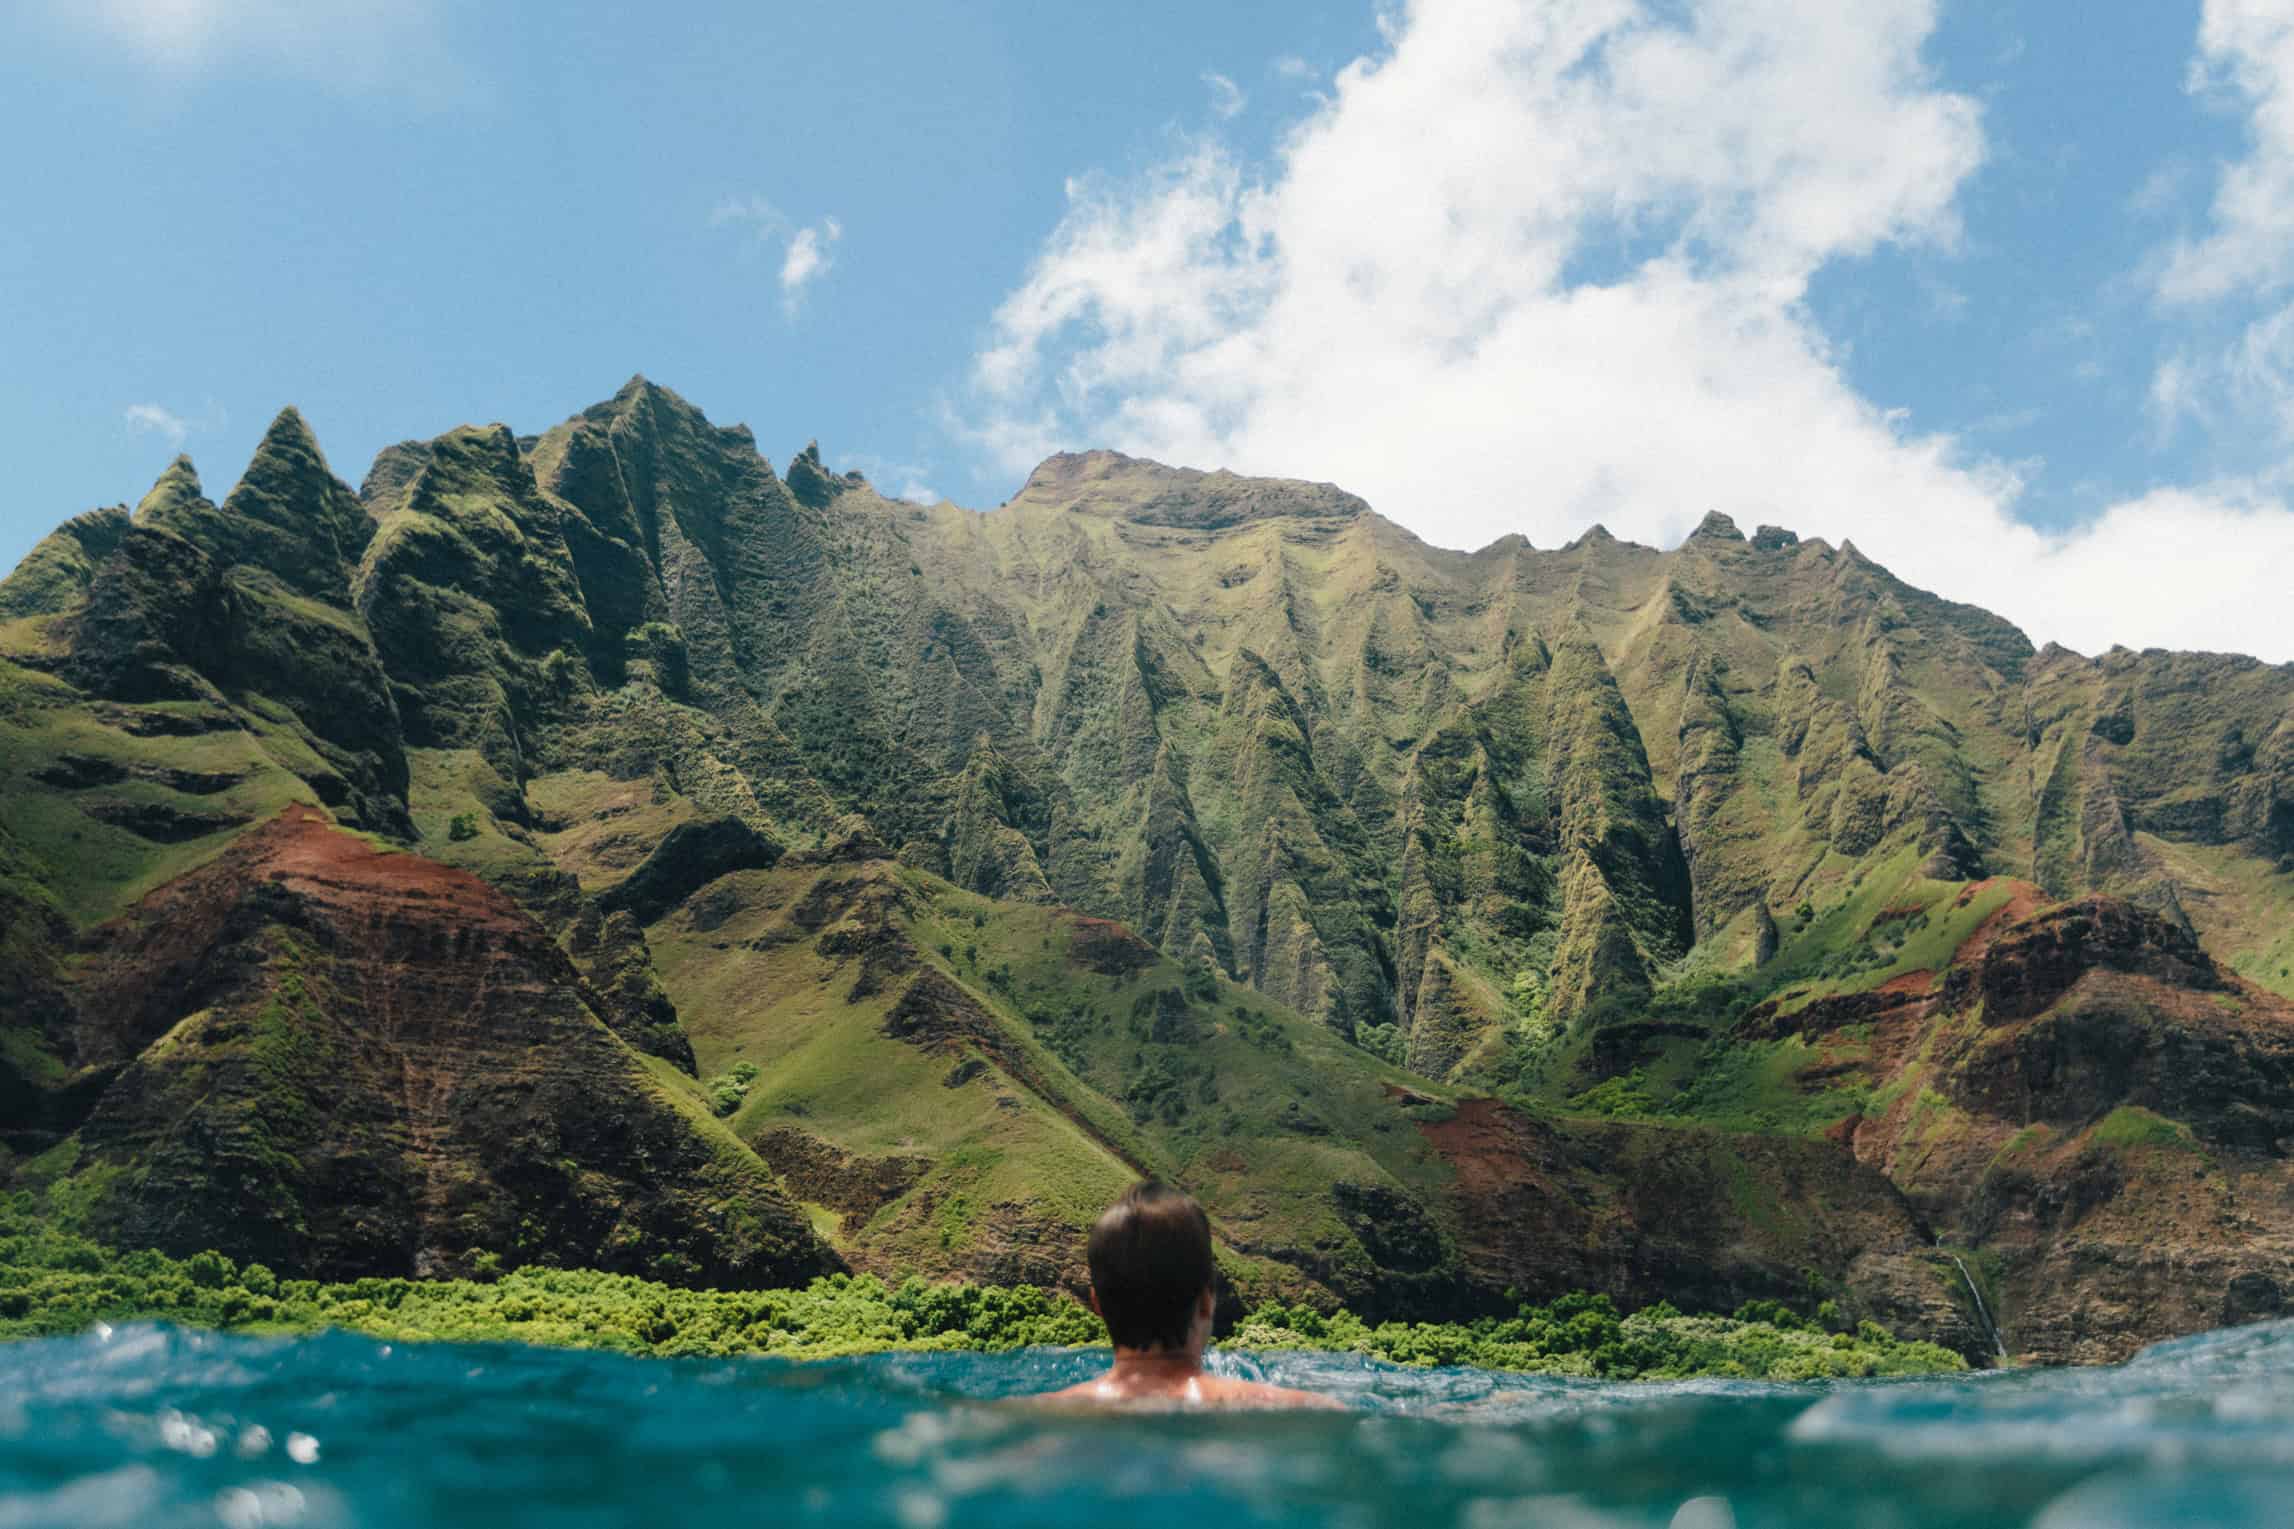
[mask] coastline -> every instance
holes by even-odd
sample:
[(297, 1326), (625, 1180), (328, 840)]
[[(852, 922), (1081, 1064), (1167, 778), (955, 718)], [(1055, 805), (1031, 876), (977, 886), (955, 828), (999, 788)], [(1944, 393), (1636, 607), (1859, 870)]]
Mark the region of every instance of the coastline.
[[(401, 1342), (506, 1342), (671, 1357), (769, 1356), (809, 1361), (890, 1351), (1000, 1351), (1039, 1346), (1099, 1346), (1105, 1337), (1097, 1316), (1065, 1294), (1029, 1286), (997, 1287), (833, 1274), (802, 1287), (748, 1290), (696, 1289), (586, 1270), (524, 1268), (484, 1281), (372, 1277), (333, 1283), (281, 1278), (260, 1264), (237, 1265), (214, 1251), (179, 1260), (151, 1250), (119, 1252), (32, 1224), (0, 1220), (0, 1340), (70, 1335), (100, 1323), (151, 1320), (251, 1334), (292, 1335), (339, 1329)], [(1787, 1380), (1952, 1373), (1967, 1368), (1960, 1356), (1933, 1344), (1898, 1339), (1873, 1323), (1847, 1324), (1826, 1306), (1807, 1318), (1772, 1302), (1753, 1303), (1733, 1315), (1690, 1315), (1663, 1304), (1625, 1314), (1603, 1296), (1573, 1295), (1505, 1317), (1462, 1323), (1365, 1323), (1353, 1315), (1269, 1305), (1250, 1311), (1220, 1343), (1227, 1349), (1349, 1352), (1410, 1365), (1466, 1365), (1495, 1370), (1618, 1380), (1717, 1377)]]

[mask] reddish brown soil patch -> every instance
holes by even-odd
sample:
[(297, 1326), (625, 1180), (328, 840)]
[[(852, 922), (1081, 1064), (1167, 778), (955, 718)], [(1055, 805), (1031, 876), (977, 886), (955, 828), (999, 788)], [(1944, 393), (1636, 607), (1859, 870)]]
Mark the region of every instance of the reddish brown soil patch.
[(1077, 964), (1097, 974), (1121, 977), (1153, 965), (1157, 958), (1156, 952), (1139, 935), (1120, 923), (1075, 914), (1073, 921), (1071, 954)]
[(1812, 1041), (1854, 1024), (1867, 1024), (1880, 1028), (1908, 1021), (1922, 1022), (1933, 1012), (1934, 973), (1909, 973), (1877, 988), (1816, 999), (1791, 1012), (1782, 1012), (1778, 999), (1756, 1006), (1739, 1024), (1739, 1033), (1753, 1039), (1779, 1039), (1796, 1035)]
[(1534, 1169), (1530, 1160), (1537, 1145), (1526, 1117), (1492, 1097), (1460, 1100), (1455, 1115), (1445, 1121), (1419, 1122), (1420, 1133), (1457, 1173), (1459, 1190), (1467, 1195), (1496, 1191), (1516, 1186), (1533, 1186), (1550, 1194), (1550, 1187)]
[[(503, 936), (528, 933), (533, 926), (508, 898), (471, 873), (413, 854), (381, 851), (353, 835), (338, 830), (316, 809), (297, 803), (235, 843), (224, 857), (250, 877), (282, 884), (294, 892), (339, 907), (380, 900), (419, 905), (428, 918), (451, 920), (460, 928)], [(178, 883), (151, 894), (143, 906), (162, 904), (178, 890)]]
[(1952, 964), (1958, 965), (1979, 959), (2002, 932), (2031, 918), (2045, 902), (2045, 895), (2036, 885), (2013, 878), (1989, 878), (1966, 885), (1955, 900), (1955, 906), (1966, 907), (1988, 890), (2004, 883), (2014, 887), (2009, 900), (1987, 917), (1955, 951)]
[(1917, 970), (1898, 975), (1879, 985), (1874, 991), (1882, 995), (1895, 996), (1920, 996), (1931, 992), (1936, 984), (1938, 974), (1931, 970)]

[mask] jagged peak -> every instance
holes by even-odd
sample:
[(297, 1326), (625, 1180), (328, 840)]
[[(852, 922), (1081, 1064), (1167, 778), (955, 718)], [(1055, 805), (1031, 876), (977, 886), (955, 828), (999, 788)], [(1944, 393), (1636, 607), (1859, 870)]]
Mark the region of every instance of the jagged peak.
[(677, 412), (697, 415), (700, 411), (673, 389), (649, 378), (640, 372), (635, 374), (614, 394), (607, 407), (619, 405), (625, 408), (640, 405), (664, 408)]
[(706, 418), (699, 409), (671, 388), (648, 378), (642, 373), (635, 373), (609, 399), (581, 411), (570, 423), (580, 421), (609, 423), (620, 418), (657, 424), (660, 416), (666, 415), (707, 426)]
[(316, 454), (319, 450), (315, 434), (304, 417), (295, 405), (289, 404), (282, 407), (274, 417), (257, 449), (258, 455), (266, 449), (292, 447), (304, 449)]
[(1797, 533), (1783, 527), (1762, 523), (1755, 530), (1751, 543), (1756, 551), (1777, 551), (1790, 549), (1798, 545), (1800, 540)]
[(1644, 544), (1617, 537), (1602, 523), (1597, 522), (1559, 549), (1564, 553), (1576, 551), (1597, 553), (1618, 552), (1654, 555), (1658, 550)]
[(238, 483), (225, 503), (227, 509), (257, 493), (287, 494), (299, 486), (322, 486), (333, 477), (313, 430), (298, 409), (290, 404), (280, 410), (266, 430)]
[(1717, 541), (1743, 544), (1745, 538), (1731, 517), (1717, 509), (1708, 512), (1687, 539), (1686, 544)]
[(845, 491), (866, 486), (866, 479), (856, 471), (834, 473), (824, 465), (818, 442), (813, 439), (791, 459), (784, 480), (792, 496), (813, 509), (824, 508)]
[(139, 518), (181, 505), (205, 501), (204, 492), (194, 464), (187, 454), (178, 454), (161, 474), (137, 506), (135, 516)]
[(452, 490), (452, 486), (482, 479), (514, 494), (534, 487), (533, 469), (508, 426), (498, 423), (489, 425), (462, 425), (425, 444), (418, 469), (401, 494), (402, 503), (421, 508), (431, 495)]

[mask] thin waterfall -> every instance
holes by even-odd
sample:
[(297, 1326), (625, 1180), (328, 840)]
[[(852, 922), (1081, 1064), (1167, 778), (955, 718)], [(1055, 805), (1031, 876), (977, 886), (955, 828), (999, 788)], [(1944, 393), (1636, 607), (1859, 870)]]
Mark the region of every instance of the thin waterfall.
[(1998, 1328), (1989, 1313), (1979, 1288), (1959, 1255), (1944, 1248), (1939, 1237), (1937, 1246), (1949, 1255), (1961, 1274), (1981, 1322), (1992, 1341), (1998, 1357), (2003, 1362), (2009, 1358)]

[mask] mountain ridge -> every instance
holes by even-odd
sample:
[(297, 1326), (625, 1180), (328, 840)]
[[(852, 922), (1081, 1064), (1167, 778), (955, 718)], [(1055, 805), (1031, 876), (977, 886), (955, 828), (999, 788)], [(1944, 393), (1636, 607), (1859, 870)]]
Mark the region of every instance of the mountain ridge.
[[(672, 391), (634, 377), (612, 399), (521, 437), (503, 425), (386, 447), (355, 492), (332, 473), (305, 421), (284, 410), (220, 505), (179, 458), (134, 513), (79, 516), (40, 543), (0, 587), (0, 987), (73, 1012), (82, 979), (71, 951), (137, 900), (196, 873), (285, 810), (473, 874), (514, 902), (564, 957), (582, 1003), (663, 1088), (728, 1116), (758, 1182), (806, 1185), (820, 1251), (790, 1255), (994, 1277), (1074, 1278), (1075, 1239), (1092, 1198), (1147, 1165), (1206, 1196), (1233, 1275), (1375, 1311), (1484, 1303), (1542, 1259), (1647, 1299), (1732, 1268), (1717, 1293), (1776, 1295), (1799, 1259), (1873, 1311), (1960, 1336), (1950, 1281), (1929, 1287), (1940, 1232), (1998, 1248), (1996, 1303), (2017, 1319), (2079, 1222), (2001, 1222), (2002, 1173), (2090, 1205), (2120, 1268), (2147, 1268), (2139, 1225), (2107, 1207), (2142, 1204), (2164, 1236), (2200, 1235), (2172, 1206), (2173, 1152), (2197, 1152), (2250, 1224), (2224, 1279), (2294, 1280), (2268, 1207), (2288, 1148), (2110, 1061), (2098, 1088), (2032, 1092), (2053, 1144), (1969, 1071), (1993, 1066), (1976, 924), (2012, 904), (2019, 939), (2093, 898), (2108, 934), (2053, 959), (2070, 979), (2042, 1012), (1998, 1021), (2050, 1043), (2266, 1057), (2294, 990), (2294, 671), (2232, 656), (2037, 649), (2008, 621), (1895, 580), (1851, 544), (1710, 516), (1671, 550), (1616, 540), (1434, 548), (1333, 485), (1169, 468), (1107, 451), (1056, 456), (989, 512), (887, 499), (807, 446), (776, 474), (746, 427), (718, 427)], [(95, 1177), (57, 1157), (124, 1078), (62, 1024), (0, 1033), (0, 1089), (25, 1102), (19, 1180), (113, 1216), (148, 1153)], [(2088, 1329), (2034, 1324), (2038, 1351), (2092, 1358), (2196, 1317), (2161, 1294), (2098, 1296)], [(1062, 954), (1067, 916), (1124, 930), (1144, 955)], [(2139, 982), (2110, 952), (2178, 941), (2204, 952)], [(1533, 1181), (1612, 1209), (1622, 1222), (1519, 1199)], [(1591, 1264), (1537, 1252), (1541, 1237), (1593, 1238)], [(632, 1180), (629, 1201), (673, 1203), (675, 1184)], [(1796, 1027), (1782, 1017), (1847, 1004), (1856, 1017)], [(1503, 1201), (1518, 1239), (1476, 1242)], [(1686, 1243), (1653, 1235), (1671, 1217), (1699, 1228)]]

